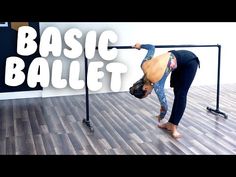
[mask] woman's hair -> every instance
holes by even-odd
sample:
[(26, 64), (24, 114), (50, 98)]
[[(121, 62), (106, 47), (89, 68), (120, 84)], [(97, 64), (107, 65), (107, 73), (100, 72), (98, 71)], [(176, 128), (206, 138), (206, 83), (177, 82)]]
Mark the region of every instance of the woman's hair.
[(142, 78), (138, 80), (138, 81), (134, 83), (132, 87), (129, 88), (129, 90), (130, 94), (135, 96), (137, 98), (141, 99), (145, 96), (146, 92), (146, 90), (143, 90), (143, 87), (145, 83), (144, 77), (142, 77)]

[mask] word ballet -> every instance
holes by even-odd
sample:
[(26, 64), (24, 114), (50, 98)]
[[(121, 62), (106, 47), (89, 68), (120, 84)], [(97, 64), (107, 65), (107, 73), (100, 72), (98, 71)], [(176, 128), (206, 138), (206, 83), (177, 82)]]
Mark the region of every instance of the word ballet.
[[(115, 43), (118, 39), (116, 33), (110, 30), (103, 31), (97, 40), (97, 32), (92, 30), (87, 33), (84, 40), (84, 45), (78, 40), (84, 36), (78, 28), (72, 28), (66, 31), (63, 38), (58, 28), (54, 27), (48, 27), (41, 33), (39, 45), (36, 43), (37, 33), (34, 28), (27, 26), (23, 26), (18, 29), (17, 42), (17, 53), (22, 56), (29, 56), (33, 54), (38, 50), (40, 55), (40, 57), (35, 58), (31, 63), (28, 70), (27, 76), (24, 71), (25, 65), (24, 60), (16, 56), (11, 56), (6, 59), (5, 80), (5, 84), (9, 86), (20, 86), (25, 80), (27, 78), (27, 83), (29, 87), (34, 88), (38, 83), (43, 87), (48, 87), (50, 83), (54, 88), (64, 88), (68, 85), (74, 89), (82, 89), (85, 85), (84, 80), (80, 79), (80, 61), (75, 59), (84, 59), (84, 54), (89, 61), (87, 80), (88, 88), (93, 91), (97, 91), (102, 88), (102, 82), (100, 81), (104, 76), (104, 72), (98, 70), (104, 67), (104, 62), (110, 62), (106, 66), (106, 70), (111, 76), (110, 87), (112, 91), (119, 91), (121, 87), (121, 74), (127, 72), (127, 68), (124, 64), (117, 62), (111, 62), (118, 56), (118, 50), (114, 48), (108, 50), (108, 43)], [(68, 79), (62, 78), (63, 68), (63, 63), (61, 59), (57, 59), (63, 54), (67, 59), (71, 60), (68, 73), (69, 77)], [(100, 57), (104, 61), (91, 61), (95, 56), (96, 49)], [(47, 58), (51, 55), (57, 58), (52, 62), (52, 66), (49, 65)]]

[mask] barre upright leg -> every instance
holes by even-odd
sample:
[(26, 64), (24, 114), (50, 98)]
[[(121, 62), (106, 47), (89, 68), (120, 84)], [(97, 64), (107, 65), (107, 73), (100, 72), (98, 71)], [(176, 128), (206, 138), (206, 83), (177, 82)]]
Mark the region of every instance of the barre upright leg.
[(218, 67), (217, 82), (217, 89), (216, 104), (216, 109), (211, 109), (213, 108), (207, 107), (207, 109), (208, 111), (214, 114), (219, 114), (223, 116), (224, 118), (228, 118), (228, 116), (224, 113), (219, 110), (219, 104), (220, 88), (220, 70), (221, 54), (221, 45), (218, 45)]
[(83, 123), (88, 127), (91, 132), (94, 132), (94, 129), (90, 121), (89, 116), (89, 94), (87, 82), (88, 66), (88, 60), (85, 55), (85, 51), (84, 53), (84, 57), (85, 61), (84, 60), (85, 64), (85, 90), (86, 94), (85, 92), (86, 100), (86, 117), (87, 118), (83, 119)]

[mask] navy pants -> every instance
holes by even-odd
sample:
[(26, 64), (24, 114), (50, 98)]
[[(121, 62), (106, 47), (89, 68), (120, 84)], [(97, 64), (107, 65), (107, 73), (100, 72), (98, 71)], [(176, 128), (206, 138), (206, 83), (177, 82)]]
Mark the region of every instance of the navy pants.
[(176, 72), (177, 78), (176, 82), (174, 86), (174, 100), (170, 118), (169, 121), (171, 123), (175, 125), (178, 125), (182, 117), (186, 107), (187, 100), (187, 96), (188, 92), (196, 73), (197, 69), (199, 65), (199, 61), (197, 58), (190, 61), (179, 68), (177, 67), (178, 68), (174, 71), (172, 72)]

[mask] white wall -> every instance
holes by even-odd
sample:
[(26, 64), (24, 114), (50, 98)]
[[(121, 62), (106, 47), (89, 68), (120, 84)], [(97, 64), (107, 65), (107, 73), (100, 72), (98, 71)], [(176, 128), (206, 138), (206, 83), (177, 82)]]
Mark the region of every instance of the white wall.
[[(150, 43), (156, 45), (167, 45), (174, 44), (172, 45), (187, 44), (218, 44), (222, 45), (221, 76), (221, 84), (232, 83), (236, 83), (235, 75), (236, 57), (234, 53), (236, 45), (236, 23), (192, 23), (188, 22), (184, 23), (177, 22), (173, 23), (167, 22), (164, 23), (156, 22), (149, 23), (145, 22), (136, 23), (132, 22), (116, 23), (101, 22), (93, 23), (91, 22), (87, 23), (83, 22), (79, 23), (55, 23), (49, 22), (51, 23), (40, 23), (40, 31), (43, 32), (46, 27), (53, 26), (60, 29), (62, 36), (69, 28), (77, 28), (83, 32), (83, 35), (80, 41), (83, 45), (87, 31), (95, 30), (98, 37), (104, 30), (113, 30), (118, 36), (118, 42), (114, 45), (133, 45), (137, 42), (144, 43)], [(198, 55), (201, 62), (201, 68), (199, 69), (195, 79), (192, 85), (215, 85), (217, 78), (217, 57), (218, 52), (217, 48), (184, 48), (192, 51)], [(147, 51), (143, 50), (128, 49), (126, 50), (119, 50), (118, 56), (115, 61), (120, 62), (126, 65), (128, 69), (127, 73), (122, 75), (122, 86), (120, 91), (127, 91), (132, 84), (142, 76), (142, 71), (140, 67), (140, 64)], [(66, 95), (80, 94), (84, 93), (84, 89), (78, 90), (74, 90), (69, 87), (62, 89), (56, 89), (52, 87), (43, 88), (43, 97), (53, 96)], [(103, 66), (102, 70), (105, 74), (104, 78), (100, 80), (103, 84), (103, 88), (99, 91), (100, 93), (107, 92), (112, 92), (109, 86), (110, 82), (110, 75)], [(63, 62), (63, 78), (68, 78), (69, 65), (72, 60), (67, 58), (62, 55), (60, 58)], [(81, 65), (81, 79), (84, 79), (84, 69), (83, 56), (78, 59)], [(170, 49), (156, 49), (155, 56), (162, 53)], [(90, 61), (104, 61), (96, 54), (96, 58)], [(55, 57), (51, 56), (47, 58), (51, 64)], [(166, 83), (166, 88), (169, 88), (169, 77)], [(64, 43), (62, 47), (67, 47)], [(105, 62), (105, 67), (108, 62)]]

